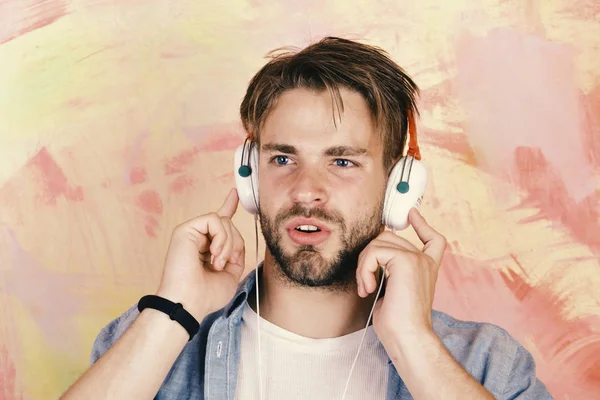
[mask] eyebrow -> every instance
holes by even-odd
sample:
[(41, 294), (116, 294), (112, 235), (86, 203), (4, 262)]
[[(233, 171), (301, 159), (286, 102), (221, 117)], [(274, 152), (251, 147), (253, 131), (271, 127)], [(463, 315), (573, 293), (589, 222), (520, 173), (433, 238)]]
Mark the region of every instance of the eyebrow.
[(348, 146), (337, 146), (335, 147), (331, 147), (326, 150), (325, 153), (326, 156), (338, 157), (345, 156), (357, 156), (367, 154), (367, 149), (363, 148)]
[(298, 153), (297, 149), (294, 146), (290, 145), (274, 143), (267, 143), (262, 145), (262, 151), (269, 152), (278, 152), (288, 154), (292, 154), (294, 155)]
[[(367, 154), (368, 150), (364, 148), (349, 146), (336, 146), (325, 149), (324, 155), (331, 157), (354, 156), (358, 156)], [(275, 143), (266, 143), (262, 145), (262, 150), (266, 152), (277, 152), (294, 155), (298, 154), (298, 151), (295, 146), (291, 145)]]

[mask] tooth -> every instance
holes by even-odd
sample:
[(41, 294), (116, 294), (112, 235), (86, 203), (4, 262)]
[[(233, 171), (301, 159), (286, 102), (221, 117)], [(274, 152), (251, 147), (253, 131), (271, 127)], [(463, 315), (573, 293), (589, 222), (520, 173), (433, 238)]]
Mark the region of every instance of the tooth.
[(303, 231), (316, 231), (319, 229), (315, 226), (309, 225), (300, 225), (302, 226), (298, 226), (296, 229)]

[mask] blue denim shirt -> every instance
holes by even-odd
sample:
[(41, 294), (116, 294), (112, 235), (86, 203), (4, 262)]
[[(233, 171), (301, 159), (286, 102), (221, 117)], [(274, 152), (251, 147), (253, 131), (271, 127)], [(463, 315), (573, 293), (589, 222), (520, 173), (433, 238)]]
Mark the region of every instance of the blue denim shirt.
[[(207, 316), (201, 323), (199, 332), (184, 348), (171, 369), (156, 396), (158, 400), (206, 399), (215, 400), (233, 400), (236, 388), (243, 306), (255, 282), (255, 274), (251, 273), (240, 283), (237, 293), (226, 307)], [(441, 312), (432, 311), (433, 329), (457, 362), (497, 399), (552, 399), (544, 384), (536, 378), (535, 364), (531, 355), (505, 331), (491, 324), (459, 321)], [(94, 344), (91, 359), (92, 364), (105, 353), (129, 327), (139, 314), (136, 305), (102, 329)], [(413, 399), (392, 363), (388, 358), (388, 376), (387, 399), (408, 400)]]

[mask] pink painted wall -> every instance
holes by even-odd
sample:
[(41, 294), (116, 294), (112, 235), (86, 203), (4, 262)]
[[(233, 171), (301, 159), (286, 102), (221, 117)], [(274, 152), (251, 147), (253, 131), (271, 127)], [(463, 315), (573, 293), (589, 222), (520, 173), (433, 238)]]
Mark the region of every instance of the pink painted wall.
[[(427, 220), (446, 235), (450, 244), (438, 285), (436, 307), (459, 318), (493, 322), (507, 329), (533, 353), (543, 380), (557, 399), (594, 399), (600, 392), (600, 219), (599, 215), (600, 127), (600, 6), (594, 0), (405, 2), (235, 1), (220, 2), (37, 0), (0, 2), (0, 400), (55, 398), (86, 369), (93, 338), (106, 323), (157, 286), (171, 229), (181, 221), (215, 209), (232, 184), (232, 151), (243, 138), (236, 113), (250, 76), (264, 63), (263, 55), (273, 48), (288, 45), (302, 46), (325, 35), (340, 35), (382, 46), (413, 75), (423, 91), (420, 127), (423, 158), (433, 175), (423, 207)], [(248, 260), (252, 266), (253, 230), (251, 217), (240, 211), (235, 219), (250, 246)]]

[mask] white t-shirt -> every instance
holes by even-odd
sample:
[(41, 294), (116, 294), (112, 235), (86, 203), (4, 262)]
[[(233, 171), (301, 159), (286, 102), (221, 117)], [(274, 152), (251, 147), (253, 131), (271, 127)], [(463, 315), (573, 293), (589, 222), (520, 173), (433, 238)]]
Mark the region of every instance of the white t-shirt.
[[(338, 338), (318, 339), (307, 338), (285, 330), (261, 318), (260, 320), (263, 390), (263, 400), (305, 400), (341, 400), (347, 380), (363, 334), (364, 329)], [(345, 400), (385, 399), (388, 375), (387, 356), (371, 325), (368, 330), (347, 391)], [(258, 372), (257, 315), (247, 302), (244, 307), (241, 331), (240, 360), (235, 400), (259, 400)]]

